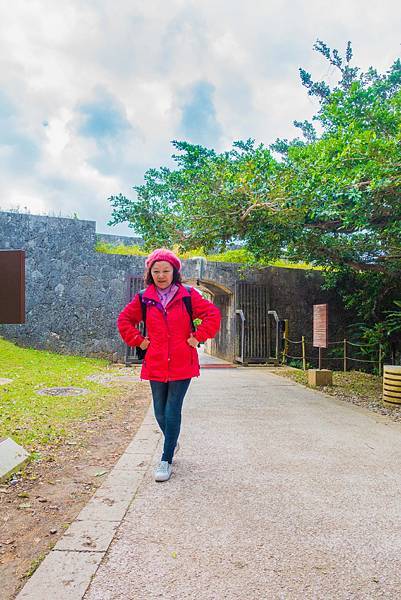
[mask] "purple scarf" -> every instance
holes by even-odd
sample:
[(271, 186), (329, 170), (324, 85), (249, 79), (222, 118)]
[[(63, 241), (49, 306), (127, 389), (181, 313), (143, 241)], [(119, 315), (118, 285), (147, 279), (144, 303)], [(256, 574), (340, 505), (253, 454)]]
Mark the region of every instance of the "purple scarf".
[(162, 289), (161, 289), (156, 286), (155, 287), (161, 303), (164, 309), (170, 301), (174, 296), (178, 289), (178, 287), (176, 284), (172, 283), (168, 288)]

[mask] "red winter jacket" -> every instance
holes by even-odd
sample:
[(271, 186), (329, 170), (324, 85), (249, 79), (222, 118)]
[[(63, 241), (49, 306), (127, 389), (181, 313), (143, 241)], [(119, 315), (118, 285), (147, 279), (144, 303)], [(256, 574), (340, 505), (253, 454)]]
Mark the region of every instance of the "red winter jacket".
[[(191, 378), (199, 375), (199, 364), (197, 350), (186, 342), (191, 334), (191, 328), (190, 317), (182, 298), (190, 295), (192, 300), (192, 310), (194, 319), (198, 318), (202, 320), (194, 335), (200, 343), (215, 336), (220, 326), (220, 311), (216, 306), (204, 298), (194, 289), (189, 293), (183, 285), (178, 284), (179, 288), (174, 296), (167, 305), (166, 310), (162, 308), (155, 286), (151, 283), (143, 294), (143, 299), (156, 301), (154, 305), (147, 303), (146, 310), (146, 320), (147, 336), (150, 341), (142, 366), (141, 378), (151, 380), (164, 382)], [(136, 327), (142, 319), (142, 309), (138, 293), (131, 302), (123, 309), (118, 318), (117, 324), (121, 337), (128, 346), (139, 346), (144, 338)]]

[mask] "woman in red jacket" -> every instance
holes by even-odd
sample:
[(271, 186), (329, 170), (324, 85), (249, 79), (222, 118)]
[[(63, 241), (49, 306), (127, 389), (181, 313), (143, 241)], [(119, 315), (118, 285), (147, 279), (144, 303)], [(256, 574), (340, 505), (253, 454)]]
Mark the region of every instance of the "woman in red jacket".
[[(172, 251), (162, 248), (151, 253), (146, 261), (145, 281), (148, 286), (141, 297), (146, 306), (146, 326), (147, 336), (143, 337), (137, 327), (142, 318), (141, 300), (138, 293), (120, 314), (117, 323), (121, 337), (130, 346), (138, 346), (146, 352), (141, 371), (141, 378), (150, 381), (155, 417), (164, 435), (164, 447), (160, 463), (155, 472), (155, 481), (167, 481), (171, 476), (173, 455), (178, 449), (177, 441), (180, 433), (182, 404), (192, 377), (199, 377), (199, 364), (197, 350), (198, 343), (215, 336), (220, 326), (220, 313), (218, 308), (204, 298), (193, 288), (189, 291), (181, 283), (181, 261)], [(195, 332), (192, 331), (191, 320), (187, 307), (182, 298), (191, 297), (193, 318), (202, 320)]]

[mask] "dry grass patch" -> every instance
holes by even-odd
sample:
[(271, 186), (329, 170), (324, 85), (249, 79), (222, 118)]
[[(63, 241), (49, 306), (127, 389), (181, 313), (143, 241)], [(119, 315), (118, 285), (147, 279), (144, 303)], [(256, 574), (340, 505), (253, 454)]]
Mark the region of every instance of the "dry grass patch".
[[(333, 386), (325, 386), (318, 389), (343, 401), (349, 402), (389, 417), (395, 421), (401, 421), (401, 408), (393, 408), (385, 407), (382, 402), (382, 378), (377, 376), (362, 372), (357, 371), (341, 372), (333, 371)], [(307, 372), (291, 367), (283, 367), (272, 370), (276, 374), (291, 379), (296, 382), (303, 385), (308, 386), (307, 377)]]

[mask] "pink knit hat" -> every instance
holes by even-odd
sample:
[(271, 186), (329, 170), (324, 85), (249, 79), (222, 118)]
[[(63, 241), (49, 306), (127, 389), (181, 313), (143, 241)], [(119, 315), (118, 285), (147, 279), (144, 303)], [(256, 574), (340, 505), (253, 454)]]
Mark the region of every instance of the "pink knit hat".
[(146, 267), (151, 268), (153, 264), (157, 261), (166, 261), (168, 262), (179, 271), (181, 270), (181, 262), (179, 258), (171, 251), (164, 248), (160, 248), (153, 251), (147, 258), (145, 262)]

